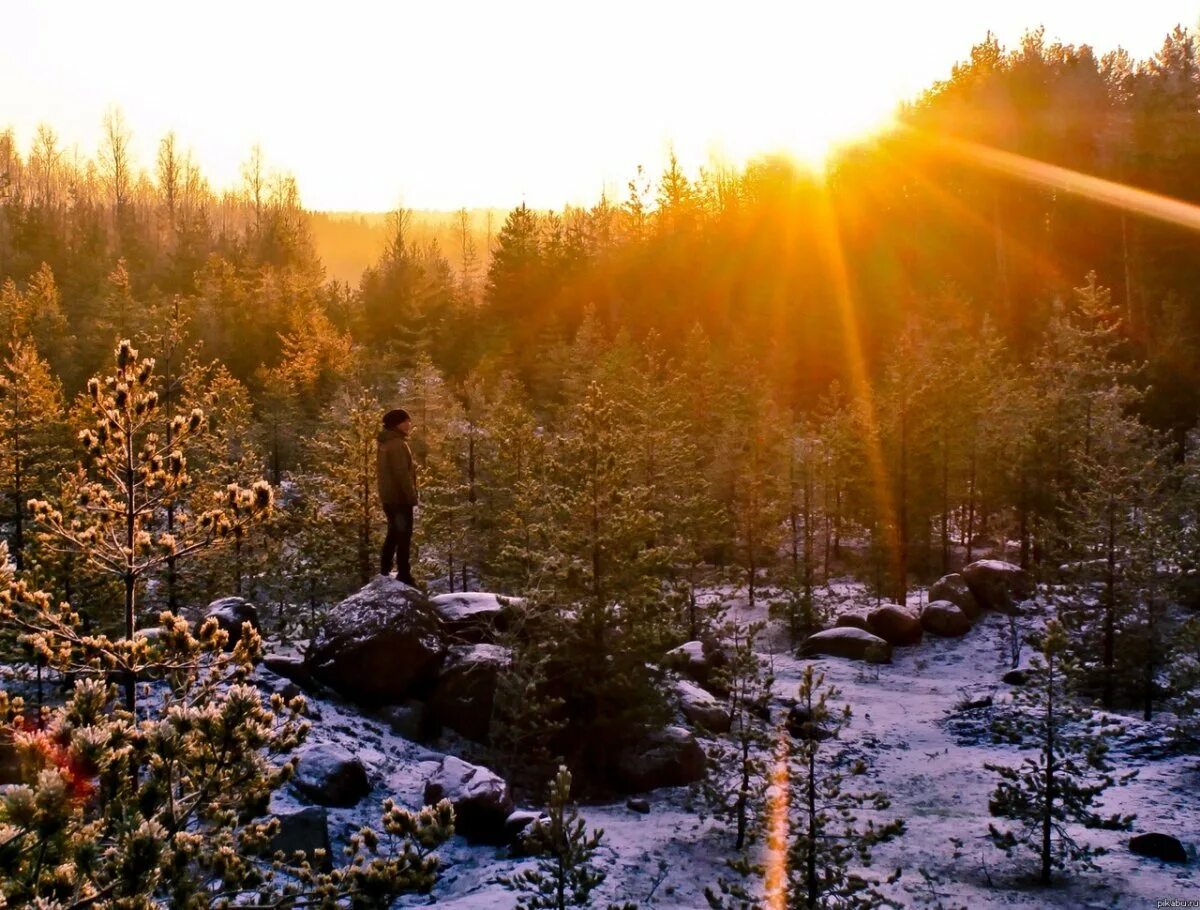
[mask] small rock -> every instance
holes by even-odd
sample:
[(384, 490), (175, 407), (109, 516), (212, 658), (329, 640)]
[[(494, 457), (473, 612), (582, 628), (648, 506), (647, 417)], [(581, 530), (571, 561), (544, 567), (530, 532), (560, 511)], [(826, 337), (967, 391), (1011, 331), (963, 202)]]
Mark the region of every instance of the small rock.
[(249, 623), (257, 632), (260, 628), (257, 608), (251, 603), (240, 597), (227, 597), (211, 602), (205, 612), (202, 622), (212, 618), (216, 620), (220, 629), (228, 634), (227, 650), (232, 650), (240, 640), (244, 623)]
[(340, 746), (329, 744), (307, 746), (298, 753), (299, 759), (296, 775), (292, 781), (293, 788), (302, 795), (321, 805), (344, 808), (354, 806), (369, 793), (371, 788), (365, 768), (360, 760), (348, 750)]
[(268, 655), (263, 659), (262, 666), (278, 676), (288, 679), (305, 689), (311, 689), (315, 683), (302, 658), (296, 657), (273, 655)]
[(809, 711), (804, 705), (796, 704), (790, 708), (786, 723), (787, 729), (790, 735), (797, 739), (806, 740), (824, 740), (833, 736), (832, 732), (813, 722)]
[(514, 807), (507, 783), (487, 768), (470, 764), (452, 756), (445, 756), (435, 774), (424, 785), (424, 803), (430, 806), (445, 798), (452, 803), (456, 816), (455, 827), (457, 832), (473, 843), (501, 845), (505, 842), (507, 821)]
[(424, 717), (425, 711), (419, 702), (409, 702), (402, 705), (389, 706), (379, 710), (378, 715), (389, 727), (393, 733), (413, 742), (421, 742), (427, 738), (427, 731)]
[(1130, 839), (1129, 844), (1131, 851), (1139, 855), (1173, 863), (1188, 863), (1188, 856), (1183, 845), (1175, 836), (1154, 832), (1134, 836)]
[(635, 797), (629, 799), (626, 804), (627, 809), (640, 814), (649, 814), (650, 810), (650, 802), (645, 798)]
[(318, 867), (328, 872), (332, 867), (331, 846), (327, 810), (320, 806), (310, 806), (293, 811), (278, 813), (274, 816), (280, 821), (280, 828), (270, 846), (271, 851), (282, 851), (290, 859), (294, 853), (301, 852), (314, 860), (317, 849), (324, 851)]
[(1021, 668), (1012, 669), (1003, 674), (1002, 681), (1007, 684), (1016, 686), (1020, 686), (1024, 685), (1028, 682), (1029, 676), (1028, 670)]

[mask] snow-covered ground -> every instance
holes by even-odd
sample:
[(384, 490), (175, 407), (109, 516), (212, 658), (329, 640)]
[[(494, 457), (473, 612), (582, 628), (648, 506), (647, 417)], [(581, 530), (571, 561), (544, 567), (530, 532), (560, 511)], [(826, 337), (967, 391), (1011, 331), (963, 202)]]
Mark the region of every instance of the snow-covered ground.
[[(1105, 810), (1137, 813), (1133, 832), (1081, 831), (1082, 839), (1112, 851), (1099, 859), (1101, 871), (1074, 875), (1048, 890), (1033, 884), (1034, 856), (1008, 859), (987, 841), (988, 797), (995, 783), (984, 762), (1019, 762), (1022, 752), (969, 733), (982, 728), (983, 718), (960, 714), (948, 721), (964, 698), (1005, 698), (1009, 688), (999, 680), (1009, 664), (1003, 641), (1007, 618), (987, 612), (964, 639), (927, 638), (920, 646), (896, 649), (892, 664), (876, 668), (832, 657), (818, 661), (855, 715), (842, 738), (872, 759), (871, 786), (889, 793), (893, 804), (885, 816), (905, 818), (908, 832), (876, 850), (874, 868), (881, 876), (898, 865), (905, 871), (890, 893), (905, 906), (1066, 908), (1157, 907), (1159, 901), (1200, 897), (1194, 844), (1200, 837), (1200, 757), (1159, 755), (1153, 745), (1166, 735), (1166, 723), (1146, 725), (1131, 719), (1130, 735), (1114, 745), (1117, 770), (1141, 769), (1136, 781), (1108, 792)], [(686, 790), (651, 793), (648, 816), (629, 811), (623, 801), (582, 807), (589, 826), (604, 828), (606, 846), (601, 859), (609, 875), (595, 906), (620, 898), (647, 906), (704, 908), (703, 888), (715, 882), (730, 844), (726, 830), (701, 821), (690, 809)], [(319, 700), (320, 722), (315, 724), (310, 742), (334, 742), (352, 749), (366, 765), (375, 785), (371, 797), (352, 809), (329, 809), (333, 838), (343, 839), (363, 823), (377, 821), (378, 802), (388, 795), (412, 808), (421, 804), (423, 785), (441, 754), (393, 735), (385, 723), (363, 716), (347, 705)], [(432, 903), (458, 910), (505, 910), (517, 901), (495, 881), (520, 866), (500, 849), (470, 846), (457, 837), (442, 853), (445, 868), (433, 896), (405, 899), (403, 906)], [(1131, 834), (1146, 831), (1174, 833), (1194, 852), (1189, 866), (1175, 866), (1133, 855), (1126, 845)], [(763, 647), (775, 652), (776, 694), (793, 696), (806, 661), (791, 656), (774, 634)], [(734, 601), (728, 618), (746, 621), (764, 617), (762, 607), (751, 610)], [(288, 792), (277, 795), (275, 806), (299, 805)], [(931, 887), (919, 873), (923, 867), (936, 883)]]

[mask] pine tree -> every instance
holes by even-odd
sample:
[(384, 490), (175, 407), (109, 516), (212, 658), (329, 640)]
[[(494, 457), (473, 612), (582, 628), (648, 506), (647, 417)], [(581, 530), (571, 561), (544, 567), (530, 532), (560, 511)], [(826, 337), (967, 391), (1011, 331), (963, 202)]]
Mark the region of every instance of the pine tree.
[[(16, 629), (42, 659), (77, 680), (66, 702), (39, 717), (26, 716), (21, 700), (0, 690), (0, 738), (13, 743), (21, 760), (21, 776), (0, 802), (0, 901), (7, 906), (188, 907), (239, 905), (249, 900), (274, 906), (353, 903), (381, 905), (401, 894), (430, 891), (440, 865), (434, 851), (453, 834), (453, 809), (447, 801), (413, 814), (384, 801), (381, 834), (366, 827), (350, 839), (347, 865), (327, 873), (312, 868), (324, 858), (274, 853), (270, 843), (279, 830), (278, 820), (254, 821), (267, 813), (271, 795), (293, 777), (296, 759), (282, 760), (305, 740), (308, 728), (300, 719), (303, 698), (286, 703), (277, 693), (267, 704), (249, 678), (263, 646), (255, 631), (246, 628), (232, 651), (226, 651), (228, 635), (210, 618), (193, 637), (185, 620), (163, 612), (156, 638), (118, 641), (79, 632), (78, 614), (13, 580), (11, 568), (3, 558), (0, 625)], [(104, 678), (113, 671), (159, 680), (160, 719), (152, 723), (138, 722)]]
[(726, 650), (726, 661), (714, 671), (713, 687), (728, 694), (731, 725), (728, 737), (718, 740), (708, 752), (710, 774), (699, 786), (715, 817), (730, 824), (734, 832), (734, 849), (740, 851), (757, 839), (763, 827), (767, 792), (770, 778), (773, 739), (765, 717), (774, 680), (770, 667), (754, 651), (754, 643), (765, 627), (763, 622), (743, 627), (731, 623), (720, 631), (719, 639)]
[[(596, 867), (595, 858), (603, 839), (603, 831), (598, 829), (589, 832), (584, 821), (570, 800), (572, 776), (566, 766), (560, 766), (549, 788), (549, 797), (545, 817), (534, 822), (531, 830), (525, 837), (528, 850), (538, 857), (536, 868), (501, 879), (502, 885), (521, 894), (517, 907), (521, 910), (566, 910), (570, 907), (587, 907), (591, 905), (591, 894), (605, 881), (606, 873)], [(621, 910), (633, 910), (632, 905), (626, 904)]]
[[(154, 361), (141, 359), (128, 341), (121, 341), (115, 353), (115, 373), (102, 380), (94, 377), (87, 386), (95, 424), (79, 436), (94, 473), (79, 471), (62, 479), (62, 498), (78, 506), (77, 517), (70, 517), (44, 500), (31, 500), (31, 510), (47, 532), (98, 570), (119, 580), (124, 590), (124, 639), (132, 640), (137, 626), (136, 605), (138, 591), (146, 577), (172, 558), (181, 559), (221, 541), (271, 508), (271, 488), (261, 481), (246, 489), (231, 484), (203, 511), (184, 522), (182, 515), (175, 535), (166, 531), (162, 519), (168, 502), (177, 501), (190, 484), (184, 452), (189, 438), (202, 431), (204, 416), (197, 408), (189, 417), (172, 417), (173, 443), (168, 447), (159, 434), (158, 394), (154, 389)], [(134, 676), (125, 676), (125, 708), (132, 713), (135, 705)]]
[[(883, 793), (847, 789), (846, 779), (864, 774), (869, 769), (860, 758), (846, 772), (832, 742), (851, 717), (848, 704), (838, 713), (829, 703), (841, 693), (824, 683), (824, 674), (807, 664), (798, 691), (797, 707), (807, 725), (790, 753), (789, 802), (792, 812), (786, 847), (776, 840), (767, 844), (770, 851), (786, 850), (786, 882), (766, 881), (768, 899), (786, 892), (786, 907), (808, 910), (820, 908), (897, 906), (879, 891), (879, 882), (852, 870), (852, 863), (869, 867), (872, 847), (902, 834), (905, 827), (902, 820), (887, 821), (877, 826), (870, 817), (862, 828), (857, 821), (863, 811), (883, 812), (890, 804)], [(898, 868), (887, 882), (894, 882), (901, 874)]]
[(1133, 816), (1100, 815), (1093, 806), (1108, 788), (1133, 776), (1116, 779), (1106, 758), (1108, 738), (1120, 731), (1102, 724), (1087, 710), (1070, 703), (1066, 694), (1066, 681), (1073, 670), (1065, 630), (1056, 619), (1047, 624), (1040, 656), (1032, 666), (1033, 679), (1013, 694), (1013, 710), (999, 717), (995, 733), (1003, 739), (1033, 746), (1038, 752), (1016, 767), (988, 762), (985, 767), (1000, 777), (988, 805), (991, 815), (1017, 823), (1005, 831), (989, 823), (989, 835), (995, 845), (1009, 854), (1026, 849), (1039, 858), (1039, 882), (1050, 885), (1053, 871), (1077, 864), (1085, 868), (1095, 868), (1094, 857), (1104, 852), (1077, 840), (1067, 825), (1120, 830), (1131, 828)]

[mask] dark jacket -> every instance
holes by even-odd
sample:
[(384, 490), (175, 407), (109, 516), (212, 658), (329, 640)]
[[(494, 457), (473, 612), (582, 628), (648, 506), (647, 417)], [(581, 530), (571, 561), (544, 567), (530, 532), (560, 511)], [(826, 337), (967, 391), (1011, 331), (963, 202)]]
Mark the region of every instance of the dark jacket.
[(417, 484), (417, 471), (411, 450), (406, 440), (406, 435), (398, 430), (385, 429), (378, 434), (377, 461), (378, 493), (383, 507), (404, 506), (414, 506), (418, 503)]

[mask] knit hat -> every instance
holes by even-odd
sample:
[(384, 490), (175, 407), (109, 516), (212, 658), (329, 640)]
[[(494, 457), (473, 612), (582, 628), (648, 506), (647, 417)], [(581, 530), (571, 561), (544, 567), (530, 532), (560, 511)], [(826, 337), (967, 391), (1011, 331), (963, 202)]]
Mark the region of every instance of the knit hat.
[(392, 409), (383, 416), (382, 422), (385, 429), (394, 429), (406, 421), (410, 420), (410, 415), (404, 409)]

